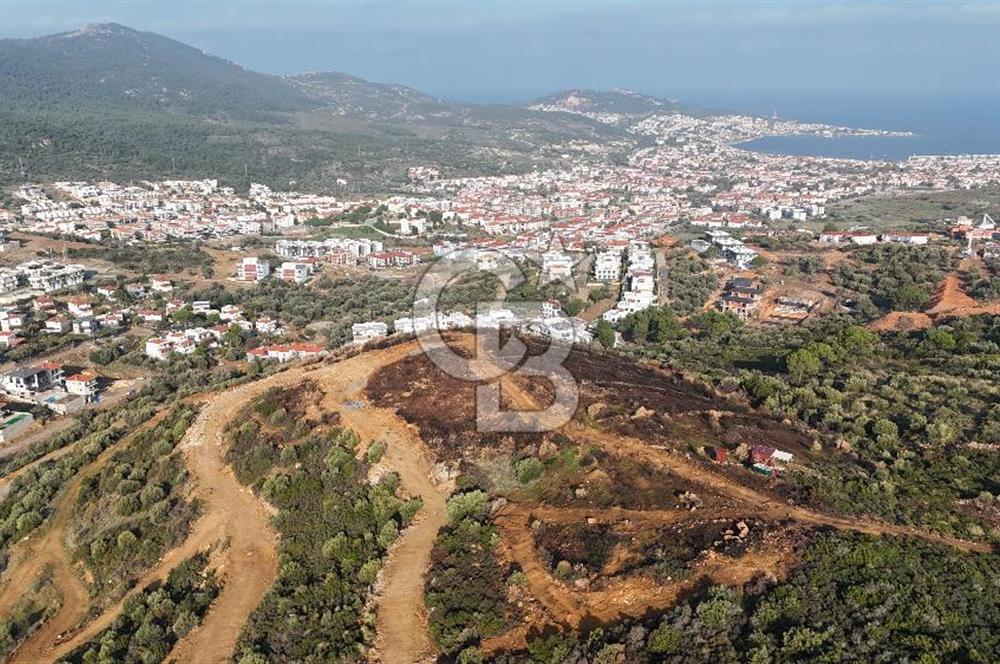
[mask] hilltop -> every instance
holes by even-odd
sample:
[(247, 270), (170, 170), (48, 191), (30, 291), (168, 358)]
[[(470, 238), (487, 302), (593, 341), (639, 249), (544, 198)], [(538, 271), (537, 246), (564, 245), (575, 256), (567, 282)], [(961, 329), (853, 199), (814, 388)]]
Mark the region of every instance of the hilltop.
[[(90, 25), (76, 31), (35, 38), (0, 40), (0, 117), (0, 181), (20, 180), (19, 156), (29, 178), (218, 177), (229, 184), (246, 185), (244, 176), (283, 187), (294, 181), (301, 187), (321, 186), (342, 175), (352, 181), (352, 188), (363, 190), (403, 181), (406, 167), (431, 160), (463, 173), (509, 172), (544, 164), (563, 151), (558, 145), (576, 139), (602, 144), (621, 136), (615, 130), (578, 114), (546, 113), (510, 105), (473, 105), (448, 102), (402, 85), (376, 83), (336, 71), (283, 77), (255, 72), (167, 37), (112, 23)], [(555, 146), (551, 155), (543, 150), (549, 144)]]
[(528, 107), (543, 110), (557, 110), (570, 113), (589, 114), (615, 114), (631, 116), (645, 115), (656, 112), (683, 112), (687, 113), (698, 110), (681, 103), (675, 99), (665, 99), (626, 89), (619, 89), (610, 91), (578, 89), (569, 89), (542, 97), (531, 103)]
[(80, 30), (32, 39), (0, 39), (0, 85), (4, 91), (0, 105), (5, 111), (42, 110), (85, 110), (95, 112), (146, 111), (170, 111), (194, 115), (242, 118), (259, 117), (262, 113), (304, 110), (318, 105), (307, 96), (280, 78), (254, 72), (174, 40), (153, 33), (137, 31), (115, 23), (89, 25)]

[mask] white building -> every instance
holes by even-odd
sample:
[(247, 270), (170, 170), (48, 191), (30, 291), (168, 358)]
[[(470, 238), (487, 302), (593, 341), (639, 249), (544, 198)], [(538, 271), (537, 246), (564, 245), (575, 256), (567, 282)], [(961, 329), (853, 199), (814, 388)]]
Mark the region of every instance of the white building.
[(82, 372), (66, 377), (65, 382), (66, 391), (73, 394), (84, 396), (87, 402), (96, 402), (98, 399), (98, 376), (90, 372)]
[(10, 292), (17, 289), (19, 284), (19, 279), (16, 271), (6, 268), (0, 268), (0, 294)]
[(396, 319), (393, 326), (396, 333), (407, 334), (419, 334), (434, 327), (434, 319), (429, 316), (422, 316), (418, 317), (407, 317)]
[(548, 281), (559, 280), (566, 280), (572, 278), (572, 272), (573, 262), (571, 257), (563, 252), (554, 251), (541, 254), (543, 278)]
[(254, 282), (264, 280), (270, 273), (270, 267), (269, 263), (255, 256), (243, 257), (237, 268), (237, 278), (240, 280)]
[(594, 261), (593, 276), (596, 281), (607, 282), (617, 281), (620, 276), (622, 259), (619, 252), (609, 251), (598, 253)]
[(81, 265), (65, 265), (52, 261), (29, 261), (18, 265), (17, 269), (19, 273), (26, 276), (30, 287), (34, 290), (41, 291), (46, 293), (77, 286), (83, 283), (85, 276), (85, 268)]
[(280, 279), (287, 282), (304, 283), (308, 279), (310, 272), (310, 265), (302, 262), (293, 262), (287, 261), (282, 263), (277, 273)]
[(358, 344), (362, 344), (375, 339), (388, 336), (388, 326), (386, 323), (375, 321), (370, 322), (358, 323), (352, 325), (352, 331), (353, 343)]

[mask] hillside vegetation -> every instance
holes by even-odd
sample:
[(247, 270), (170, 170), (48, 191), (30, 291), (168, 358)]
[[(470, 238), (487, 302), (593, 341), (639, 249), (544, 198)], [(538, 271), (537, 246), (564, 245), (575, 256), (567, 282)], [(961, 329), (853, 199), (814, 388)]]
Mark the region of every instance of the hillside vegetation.
[[(115, 24), (98, 24), (73, 32), (32, 39), (0, 39), (0, 183), (52, 177), (70, 179), (186, 177), (217, 177), (229, 184), (244, 186), (255, 180), (279, 187), (328, 188), (336, 177), (347, 177), (353, 190), (369, 190), (404, 183), (408, 165), (436, 163), (460, 173), (492, 173), (521, 170), (560, 157), (565, 148), (555, 145), (573, 138), (601, 142), (623, 137), (622, 132), (576, 114), (540, 112), (513, 106), (479, 106), (448, 103), (403, 86), (374, 83), (336, 72), (283, 77), (260, 74), (165, 37)], [(550, 155), (538, 147), (554, 145)]]

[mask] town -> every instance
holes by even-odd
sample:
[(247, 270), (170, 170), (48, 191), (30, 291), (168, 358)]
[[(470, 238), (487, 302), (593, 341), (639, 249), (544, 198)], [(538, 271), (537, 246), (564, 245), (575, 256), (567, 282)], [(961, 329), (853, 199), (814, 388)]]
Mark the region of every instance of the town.
[(692, 662), (1000, 662), (1000, 138), (995, 77), (1000, 12), (979, 3), (689, 2), (252, 2), (194, 3), (7, 0), (0, 38), (0, 660), (12, 664), (377, 662), (383, 664), (674, 664)]
[[(665, 304), (681, 310), (682, 270), (707, 284), (699, 302), (685, 313), (711, 308), (749, 322), (792, 324), (850, 305), (810, 278), (789, 278), (776, 271), (789, 257), (768, 248), (791, 242), (822, 263), (836, 259), (828, 252), (883, 243), (952, 246), (963, 255), (991, 262), (1000, 252), (997, 227), (991, 218), (941, 218), (936, 227), (885, 229), (827, 224), (827, 209), (840, 201), (895, 192), (972, 190), (1000, 183), (1000, 156), (916, 157), (898, 163), (766, 155), (745, 151), (738, 143), (760, 135), (800, 132), (830, 135), (857, 130), (735, 116), (706, 119), (656, 113), (632, 124), (628, 131), (655, 139), (655, 146), (636, 150), (625, 165), (578, 164), (567, 168), (493, 177), (448, 177), (436, 165), (410, 168), (408, 190), (382, 197), (350, 200), (310, 193), (280, 192), (256, 183), (243, 194), (216, 181), (60, 182), (20, 185), (10, 193), (16, 204), (0, 212), (4, 264), (0, 269), (0, 346), (16, 365), (1, 377), (0, 387), (14, 403), (30, 403), (63, 415), (95, 403), (107, 381), (95, 366), (84, 366), (72, 377), (45, 360), (52, 350), (88, 341), (92, 345), (138, 333), (145, 356), (157, 361), (223, 347), (227, 338), (242, 334), (243, 360), (280, 362), (321, 356), (337, 343), (362, 344), (390, 334), (418, 334), (426, 330), (505, 325), (567, 343), (593, 343), (601, 325), (617, 326), (636, 313)], [(460, 260), (479, 271), (495, 269), (497, 255), (534, 267), (545, 294), (536, 311), (515, 313), (503, 307), (484, 313), (458, 309), (422, 315), (404, 309), (378, 320), (353, 312), (347, 339), (325, 341), (271, 312), (248, 314), (237, 304), (188, 299), (183, 294), (212, 283), (239, 290), (275, 281), (304, 286), (329, 277), (361, 278), (367, 274), (411, 284), (428, 263)], [(211, 263), (201, 275), (151, 274), (140, 265), (113, 265), (99, 259), (101, 247), (167, 247), (185, 243), (206, 247)], [(30, 408), (23, 417), (6, 420), (5, 440), (30, 424)], [(601, 115), (600, 122), (628, 123), (628, 117)]]

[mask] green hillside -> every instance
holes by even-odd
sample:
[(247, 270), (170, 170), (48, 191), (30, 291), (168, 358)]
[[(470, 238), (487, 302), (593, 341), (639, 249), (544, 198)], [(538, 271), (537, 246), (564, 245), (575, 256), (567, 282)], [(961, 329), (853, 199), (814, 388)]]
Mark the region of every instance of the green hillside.
[(372, 191), (401, 185), (409, 165), (435, 163), (455, 174), (490, 174), (550, 165), (566, 151), (559, 145), (577, 138), (602, 144), (623, 138), (624, 132), (576, 114), (543, 112), (515, 106), (454, 104), (400, 85), (374, 83), (338, 72), (282, 77), (260, 74), (168, 38), (114, 24), (98, 24), (72, 32), (35, 39), (0, 39), (0, 183), (56, 178), (88, 179), (97, 178), (215, 177), (238, 188), (256, 180), (279, 187), (330, 189), (332, 182), (344, 177), (351, 191)]

